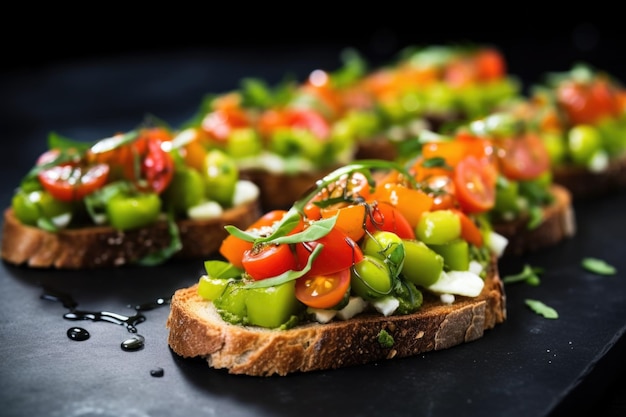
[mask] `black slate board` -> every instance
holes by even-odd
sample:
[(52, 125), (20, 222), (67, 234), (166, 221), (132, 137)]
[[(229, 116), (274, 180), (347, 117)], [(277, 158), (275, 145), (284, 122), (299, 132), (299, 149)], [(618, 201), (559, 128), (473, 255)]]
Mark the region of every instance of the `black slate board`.
[[(67, 309), (59, 302), (41, 299), (45, 287), (71, 295), (80, 309), (134, 315), (134, 306), (170, 296), (175, 289), (193, 284), (202, 272), (202, 261), (170, 263), (156, 268), (126, 268), (88, 272), (35, 270), (0, 264), (0, 405), (0, 416), (135, 415), (167, 416), (184, 415), (274, 416), (279, 415), (392, 415), (537, 416), (560, 415), (590, 407), (612, 380), (625, 371), (623, 356), (626, 352), (626, 280), (622, 279), (626, 266), (626, 192), (589, 201), (576, 202), (578, 235), (546, 251), (500, 261), (501, 275), (519, 272), (525, 263), (545, 269), (540, 287), (518, 284), (507, 286), (508, 321), (487, 332), (482, 339), (449, 350), (351, 368), (274, 378), (235, 376), (209, 369), (203, 361), (178, 358), (167, 346), (167, 305), (143, 313), (147, 319), (136, 327), (146, 340), (144, 349), (127, 353), (119, 345), (131, 335), (123, 326), (102, 322), (64, 320)], [(52, 130), (69, 137), (97, 138), (134, 127), (149, 112), (175, 124), (190, 116), (204, 93), (236, 88), (238, 78), (253, 75), (276, 81), (288, 71), (303, 76), (315, 66), (332, 69), (337, 66), (337, 51), (307, 51), (300, 54), (277, 54), (260, 62), (256, 53), (234, 54), (227, 51), (188, 51), (172, 54), (121, 57), (113, 60), (79, 62), (28, 73), (5, 74), (0, 80), (2, 95), (0, 106), (2, 143), (12, 151), (0, 153), (2, 207), (9, 205), (13, 189), (46, 145), (46, 134)], [(615, 276), (598, 276), (583, 270), (580, 261), (588, 255), (604, 259), (621, 271)], [(539, 299), (558, 310), (559, 320), (548, 320), (531, 312), (523, 303), (526, 298)], [(70, 340), (65, 332), (75, 325), (90, 331), (91, 338), (82, 342)], [(163, 377), (151, 376), (151, 371), (163, 369)]]

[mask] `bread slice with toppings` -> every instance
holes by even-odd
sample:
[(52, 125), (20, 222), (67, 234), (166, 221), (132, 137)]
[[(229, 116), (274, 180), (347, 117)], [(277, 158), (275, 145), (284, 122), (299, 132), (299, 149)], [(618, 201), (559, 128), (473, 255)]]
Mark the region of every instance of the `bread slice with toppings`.
[[(6, 262), (36, 268), (83, 269), (121, 266), (134, 263), (171, 247), (173, 236), (167, 221), (163, 220), (142, 228), (124, 231), (118, 230), (108, 226), (94, 226), (60, 230), (55, 233), (21, 223), (15, 216), (12, 208), (7, 208), (4, 213), (1, 255)], [(176, 222), (181, 246), (173, 257), (179, 259), (204, 259), (217, 252), (222, 240), (228, 235), (224, 226), (230, 224), (245, 228), (260, 216), (261, 212), (258, 198), (223, 211), (221, 216), (204, 220), (183, 219)]]
[[(413, 356), (426, 352), (445, 349), (476, 340), (484, 336), (487, 331), (506, 320), (506, 298), (503, 284), (498, 273), (496, 257), (488, 268), (484, 287), (477, 297), (456, 296), (454, 302), (446, 304), (436, 294), (425, 292), (422, 307), (413, 314), (385, 316), (374, 312), (364, 312), (345, 320), (337, 320), (326, 323), (313, 322), (282, 330), (231, 324), (223, 320), (213, 304), (198, 295), (197, 285), (177, 290), (171, 299), (171, 309), (166, 325), (169, 330), (168, 344), (175, 353), (185, 358), (204, 357), (210, 367), (225, 370), (229, 373), (256, 376), (282, 376), (292, 373), (325, 370), (365, 364), (389, 359)], [(390, 336), (391, 344), (381, 340), (381, 335)]]
[(508, 243), (505, 250), (505, 254), (518, 255), (555, 245), (562, 241), (575, 235), (577, 228), (574, 209), (572, 202), (572, 196), (569, 190), (560, 185), (552, 184), (550, 190), (554, 198), (552, 203), (542, 208), (542, 221), (536, 228), (529, 228), (529, 219), (528, 214), (510, 221), (494, 222), (493, 227), (494, 231), (508, 239)]

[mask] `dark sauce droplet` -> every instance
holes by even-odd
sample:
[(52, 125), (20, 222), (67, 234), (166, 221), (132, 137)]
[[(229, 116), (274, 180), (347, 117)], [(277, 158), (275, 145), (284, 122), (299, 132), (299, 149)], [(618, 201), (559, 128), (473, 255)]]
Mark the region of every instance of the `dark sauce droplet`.
[(125, 351), (135, 351), (140, 350), (144, 347), (145, 343), (145, 338), (139, 334), (135, 334), (128, 339), (124, 340), (121, 344), (121, 348)]
[(79, 327), (71, 327), (67, 332), (68, 337), (73, 340), (78, 341), (84, 341), (90, 338), (90, 334), (89, 333), (86, 329)]
[[(60, 302), (70, 311), (63, 315), (64, 319), (75, 321), (85, 320), (98, 321), (102, 321), (124, 326), (133, 336), (125, 340), (121, 344), (121, 348), (125, 351), (134, 351), (141, 350), (145, 344), (145, 338), (137, 333), (136, 325), (146, 320), (146, 317), (139, 312), (144, 311), (148, 311), (163, 306), (169, 305), (171, 299), (167, 298), (159, 298), (154, 301), (134, 306), (136, 314), (132, 316), (127, 316), (113, 312), (103, 311), (85, 311), (77, 309), (78, 303), (67, 294), (62, 293), (46, 288), (43, 295), (39, 298), (46, 300)], [(91, 335), (86, 330), (79, 327), (73, 327), (67, 330), (67, 334), (70, 339), (79, 341), (88, 339)]]
[(164, 372), (163, 368), (158, 367), (158, 368), (153, 369), (150, 371), (150, 375), (154, 377), (162, 377), (164, 376)]

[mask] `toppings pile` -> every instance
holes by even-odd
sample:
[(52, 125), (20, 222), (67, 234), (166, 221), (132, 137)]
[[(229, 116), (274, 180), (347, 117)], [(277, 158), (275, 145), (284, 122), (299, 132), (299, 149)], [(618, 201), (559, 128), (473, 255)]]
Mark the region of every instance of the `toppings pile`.
[[(347, 319), (370, 308), (384, 315), (413, 313), (421, 307), (425, 291), (440, 297), (443, 302), (452, 303), (456, 296), (475, 297), (481, 293), (490, 261), (503, 251), (507, 241), (492, 230), (482, 211), (466, 212), (459, 205), (437, 206), (434, 199), (444, 192), (431, 187), (402, 166), (393, 162), (378, 160), (362, 160), (337, 169), (318, 181), (315, 187), (288, 210), (271, 210), (245, 230), (227, 226), (230, 235), (223, 241), (219, 251), (223, 259), (205, 261), (206, 274), (198, 282), (198, 294), (213, 303), (222, 317), (232, 323), (273, 328), (286, 328), (309, 321), (327, 322), (334, 319)], [(456, 194), (449, 193), (449, 201), (456, 200)], [(495, 181), (485, 185), (494, 189)]]

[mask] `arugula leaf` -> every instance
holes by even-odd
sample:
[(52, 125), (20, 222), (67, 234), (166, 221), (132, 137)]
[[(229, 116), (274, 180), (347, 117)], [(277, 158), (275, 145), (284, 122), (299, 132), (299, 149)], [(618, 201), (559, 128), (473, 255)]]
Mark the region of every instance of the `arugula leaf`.
[(536, 313), (546, 318), (551, 319), (558, 319), (558, 312), (551, 307), (538, 300), (532, 299), (525, 299), (525, 304), (532, 310)]
[(601, 275), (613, 275), (617, 272), (616, 268), (602, 260), (597, 258), (587, 257), (582, 260), (582, 266), (587, 270), (594, 273)]
[(526, 263), (523, 269), (520, 273), (506, 276), (502, 278), (503, 284), (510, 284), (518, 282), (525, 282), (530, 285), (534, 286), (538, 286), (540, 283), (540, 279), (538, 275), (543, 272), (543, 269), (538, 267), (532, 267)]

